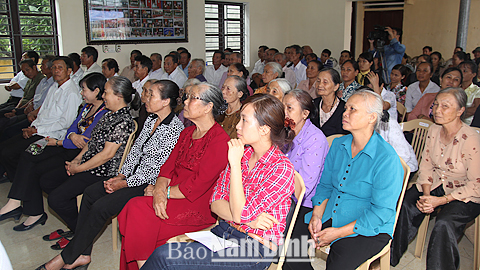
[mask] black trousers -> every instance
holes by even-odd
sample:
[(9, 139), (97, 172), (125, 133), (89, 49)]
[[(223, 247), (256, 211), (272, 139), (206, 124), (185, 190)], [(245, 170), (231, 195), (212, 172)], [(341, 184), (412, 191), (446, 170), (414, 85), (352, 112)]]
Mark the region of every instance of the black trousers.
[[(359, 235), (355, 237), (345, 237), (331, 244), (329, 254), (327, 258), (326, 265), (326, 270), (334, 270), (355, 269), (367, 260), (382, 250), (388, 243), (391, 238), (389, 234), (382, 233), (375, 236), (369, 237)], [(322, 224), (322, 228), (326, 228), (331, 227), (332, 221), (331, 219)]]
[[(460, 257), (457, 242), (463, 234), (466, 224), (476, 218), (480, 213), (480, 205), (472, 202), (465, 203), (460, 201), (453, 201), (448, 204), (438, 207), (441, 209), (437, 216), (427, 249), (427, 269), (434, 269), (438, 270), (447, 269), (458, 269), (460, 261)], [(408, 247), (408, 245), (416, 235), (419, 227), (425, 215), (416, 206), (416, 202), (423, 192), (419, 192), (415, 185), (406, 192), (400, 213), (398, 219), (391, 248), (391, 265), (396, 266)], [(445, 193), (442, 186), (438, 187), (429, 193), (434, 196), (443, 196)]]
[(18, 163), (21, 155), (30, 144), (38, 140), (44, 138), (41, 136), (35, 135), (27, 139), (23, 138), (22, 134), (13, 137), (5, 141), (0, 144), (0, 163), (6, 171), (10, 179), (14, 179), (16, 172)]
[(48, 204), (63, 220), (67, 225), (69, 229), (75, 232), (76, 228), (78, 215), (77, 200), (77, 196), (83, 193), (87, 187), (97, 182), (101, 182), (110, 179), (107, 177), (97, 176), (88, 171), (86, 172), (82, 172), (69, 177), (65, 182), (51, 192), (48, 197)]
[(0, 138), (0, 142), (4, 143), (3, 142), (8, 140), (9, 139), (19, 135), (22, 135), (22, 129), (29, 127), (31, 123), (25, 118), (22, 118), (26, 116), (18, 116), (20, 117), (15, 120), (16, 122), (6, 127), (5, 128)]
[(22, 98), (20, 97), (16, 97), (10, 96), (8, 100), (4, 103), (0, 104), (0, 110), (3, 109), (10, 107), (13, 105), (14, 108)]
[(42, 214), (44, 210), (42, 190), (48, 194), (63, 183), (68, 177), (65, 170), (65, 161), (69, 161), (75, 158), (81, 150), (79, 149), (66, 149), (62, 147), (47, 146), (41, 154), (36, 156), (30, 154), (26, 152), (22, 152), (19, 163), (19, 166), (9, 193), (8, 198), (20, 200), (23, 202), (23, 214), (33, 216)]
[[(146, 184), (136, 187), (123, 188), (110, 194), (106, 193), (104, 187), (103, 182), (96, 182), (85, 189), (83, 196), (77, 223), (76, 228), (75, 236), (65, 248), (62, 252), (61, 255), (65, 263), (71, 264), (81, 255), (90, 255), (91, 253), (94, 240), (101, 231), (105, 224), (111, 218), (120, 213), (127, 202), (132, 198), (144, 195), (144, 190), (148, 184)], [(118, 228), (111, 228), (113, 230)]]
[[(313, 210), (312, 208), (301, 206), (298, 214), (297, 218), (291, 237), (291, 242), (289, 249), (292, 256), (286, 256), (286, 259), (282, 269), (289, 269), (293, 270), (298, 269), (313, 269), (311, 262), (307, 261), (301, 262), (296, 261), (292, 261), (292, 259), (300, 259), (309, 260), (308, 251), (308, 246), (306, 243), (302, 243), (301, 238), (306, 236), (307, 239), (311, 238), (310, 233), (308, 229), (308, 224), (304, 220), (305, 215)], [(293, 252), (292, 248), (298, 249), (299, 246), (300, 248), (300, 256), (296, 256)], [(291, 244), (296, 241), (297, 248)], [(307, 256), (301, 256), (303, 252)], [(291, 207), (295, 207), (294, 203)], [(288, 230), (288, 226), (286, 229)]]

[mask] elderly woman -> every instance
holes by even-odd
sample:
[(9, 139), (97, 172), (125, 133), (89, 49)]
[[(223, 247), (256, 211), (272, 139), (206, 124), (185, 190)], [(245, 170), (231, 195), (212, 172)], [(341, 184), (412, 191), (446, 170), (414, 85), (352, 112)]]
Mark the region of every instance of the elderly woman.
[(184, 125), (185, 128), (194, 125), (193, 122), (188, 119), (187, 120), (184, 116), (184, 101), (186, 98), (186, 96), (189, 92), (192, 87), (201, 83), (201, 81), (197, 79), (193, 78), (194, 79), (189, 79), (184, 83), (183, 87), (179, 91), (179, 97), (177, 101), (177, 105), (175, 109), (174, 110), (178, 115), (178, 117)]
[(184, 115), (196, 125), (187, 128), (181, 133), (177, 143), (169, 158), (161, 168), (155, 185), (150, 185), (146, 188), (144, 196), (131, 199), (124, 208), (118, 217), (120, 232), (122, 236), (122, 248), (120, 269), (139, 269), (154, 250), (172, 237), (188, 232), (201, 230), (215, 223), (216, 219), (211, 213), (209, 206), (209, 200), (213, 192), (213, 187), (219, 175), (227, 164), (227, 143), (230, 139), (219, 124), (215, 122), (215, 117), (227, 110), (221, 91), (216, 87), (207, 83), (201, 83), (191, 88), (185, 101)]
[(440, 209), (436, 217), (436, 221), (429, 242), (427, 254), (427, 269), (458, 269), (460, 256), (457, 242), (462, 235), (466, 225), (480, 214), (480, 185), (479, 181), (480, 169), (478, 165), (480, 161), (480, 135), (473, 129), (462, 122), (466, 108), (467, 96), (461, 88), (448, 88), (442, 90), (438, 93), (434, 103), (433, 112), (436, 124), (430, 127), (427, 136), (418, 175), (417, 183), (406, 192), (396, 228), (391, 250), (391, 265), (397, 265), (411, 240), (415, 237), (417, 230), (425, 215)]
[[(40, 223), (44, 223), (47, 217), (44, 211), (42, 189), (48, 194), (54, 189), (64, 182), (67, 178), (47, 177), (42, 176), (55, 168), (64, 168), (65, 162), (76, 157), (81, 150), (87, 143), (91, 136), (92, 130), (107, 111), (102, 98), (106, 81), (106, 77), (99, 73), (91, 73), (81, 80), (79, 83), (82, 88), (81, 94), (86, 104), (82, 109), (77, 118), (66, 132), (65, 139), (59, 140), (52, 138), (47, 138), (48, 143), (41, 154), (37, 155), (33, 155), (27, 152), (22, 152), (19, 163), (22, 169), (16, 173), (12, 186), (8, 195), (9, 199), (7, 203), (0, 211), (0, 221), (12, 217), (17, 220), (24, 214), (29, 216), (26, 221), (14, 228), (14, 230), (28, 230), (34, 227)], [(21, 204), (23, 201), (23, 209)]]
[[(407, 121), (410, 121), (416, 119), (424, 119), (434, 121), (432, 112), (433, 108), (433, 104), (437, 93), (427, 93), (422, 96), (412, 111), (408, 115)], [(446, 69), (442, 75), (440, 84), (442, 89), (453, 87), (459, 87), (463, 79), (463, 75), (460, 69), (455, 67), (451, 67)]]
[(399, 158), (395, 151), (375, 130), (381, 120), (383, 103), (381, 97), (376, 93), (366, 90), (359, 90), (348, 99), (342, 121), (344, 129), (352, 134), (335, 139), (326, 158), (320, 183), (312, 200), (314, 208), (311, 217), (306, 217), (311, 235), (317, 248), (330, 245), (330, 250), (326, 264), (326, 269), (355, 269), (366, 260), (380, 251), (389, 241), (393, 234), (397, 200), (402, 188), (403, 169)]
[(342, 64), (341, 71), (341, 76), (343, 81), (340, 85), (339, 89), (337, 92), (338, 96), (344, 101), (346, 102), (351, 95), (362, 85), (356, 82), (356, 79), (359, 72), (359, 66), (357, 62), (351, 59), (346, 61)]
[(245, 79), (235, 75), (227, 77), (222, 87), (223, 100), (227, 101), (228, 107), (224, 114), (218, 116), (217, 121), (223, 128), (228, 135), (233, 139), (237, 137), (236, 128), (237, 123), (240, 121), (240, 109), (242, 105), (241, 101), (245, 100), (248, 95), (247, 85)]
[[(324, 168), (324, 161), (327, 154), (329, 146), (325, 136), (310, 120), (316, 112), (315, 106), (313, 104), (312, 99), (308, 93), (302, 90), (296, 89), (288, 91), (283, 99), (285, 110), (286, 119), (294, 124), (295, 137), (286, 155), (293, 164), (295, 169), (302, 177), (305, 183), (306, 191), (292, 234), (292, 239), (301, 239), (301, 235), (308, 235), (309, 233), (307, 224), (303, 222), (304, 217), (307, 213), (312, 211), (312, 203), (311, 199), (315, 193), (318, 184)], [(284, 268), (287, 269), (313, 269), (310, 262), (290, 262), (288, 256)]]
[[(63, 183), (52, 191), (48, 197), (48, 201), (49, 205), (67, 225), (71, 230), (75, 232), (78, 218), (78, 213), (76, 197), (84, 192), (87, 187), (93, 184), (101, 181), (105, 181), (112, 177), (117, 175), (118, 170), (128, 138), (134, 129), (134, 122), (130, 114), (130, 109), (138, 109), (140, 105), (140, 98), (137, 92), (132, 86), (131, 82), (126, 77), (116, 76), (109, 79), (105, 86), (103, 97), (105, 103), (105, 107), (110, 111), (103, 116), (95, 127), (92, 132), (90, 141), (74, 159), (70, 162), (65, 162), (66, 166), (54, 170), (47, 173), (47, 176), (53, 179), (65, 179)], [(61, 249), (68, 243), (68, 239), (63, 238), (55, 245), (51, 247), (54, 249)]]
[(319, 61), (317, 60), (313, 60), (309, 62), (306, 70), (306, 74), (307, 80), (305, 80), (301, 81), (297, 87), (297, 88), (305, 91), (309, 93), (312, 98), (316, 98), (318, 97), (316, 92), (315, 83), (319, 73), (323, 68), (323, 64)]
[(94, 240), (101, 231), (107, 221), (112, 217), (118, 214), (127, 202), (134, 197), (142, 196), (146, 187), (150, 184), (154, 184), (162, 164), (166, 161), (174, 147), (180, 134), (183, 129), (183, 125), (173, 112), (178, 98), (178, 86), (170, 80), (162, 80), (153, 83), (145, 93), (147, 97), (145, 101), (146, 109), (150, 114), (146, 121), (143, 129), (132, 148), (119, 174), (103, 182), (97, 182), (86, 189), (83, 196), (75, 236), (62, 252), (44, 266), (49, 269), (59, 269), (67, 266), (73, 268), (89, 264), (91, 260), (91, 253)]
[[(273, 259), (278, 244), (282, 244), (282, 235), (286, 228), (286, 219), (290, 206), (290, 197), (294, 190), (294, 169), (292, 164), (279, 148), (293, 139), (293, 129), (284, 126), (285, 118), (283, 106), (279, 100), (269, 95), (256, 94), (246, 100), (241, 113), (242, 120), (237, 126), (238, 139), (232, 139), (228, 144), (228, 165), (218, 179), (211, 201), (211, 211), (223, 219), (218, 226), (214, 227), (211, 232), (221, 238), (233, 240), (240, 243), (240, 247), (233, 247), (224, 252), (210, 252), (200, 243), (175, 243), (162, 246), (156, 249), (142, 269), (147, 270), (183, 268), (188, 269), (267, 269)], [(191, 249), (192, 258), (183, 257), (176, 259), (169, 258), (170, 247), (175, 247), (182, 252)]]
[(247, 84), (247, 88), (249, 92), (248, 96), (253, 95), (253, 90), (250, 86), (250, 78), (248, 77), (249, 73), (248, 71), (243, 64), (239, 63), (233, 63), (228, 67), (227, 76), (233, 76), (235, 75), (245, 79)]
[(344, 134), (349, 133), (342, 128), (342, 116), (345, 106), (345, 102), (339, 98), (337, 96), (336, 92), (339, 88), (341, 81), (340, 74), (335, 70), (331, 68), (327, 69), (323, 69), (319, 74), (317, 78), (317, 83), (316, 83), (318, 98), (313, 100), (315, 108), (318, 108), (319, 113), (315, 114), (312, 118), (312, 123), (320, 129), (326, 137), (336, 134)]
[(422, 62), (417, 66), (416, 75), (418, 81), (413, 83), (409, 85), (406, 93), (405, 104), (408, 113), (410, 113), (416, 105), (422, 96), (428, 93), (436, 93), (440, 90), (439, 86), (430, 80), (433, 74), (433, 65), (429, 62)]
[(266, 93), (266, 89), (268, 84), (273, 80), (277, 78), (282, 78), (283, 72), (282, 66), (279, 64), (275, 62), (270, 62), (265, 65), (264, 71), (262, 75), (262, 80), (266, 85), (257, 89), (256, 89), (255, 93)]
[(266, 93), (271, 95), (275, 97), (280, 100), (282, 100), (284, 96), (287, 91), (291, 90), (291, 86), (287, 79), (279, 78), (281, 79), (276, 79), (271, 81), (267, 86)]
[(138, 138), (140, 134), (143, 129), (143, 126), (146, 120), (150, 113), (146, 110), (146, 103), (148, 99), (148, 95), (149, 91), (151, 85), (157, 81), (159, 80), (155, 79), (151, 79), (146, 81), (144, 85), (142, 86), (141, 101), (141, 105), (139, 111), (139, 116), (136, 120), (138, 125), (138, 128), (135, 135), (135, 138)]

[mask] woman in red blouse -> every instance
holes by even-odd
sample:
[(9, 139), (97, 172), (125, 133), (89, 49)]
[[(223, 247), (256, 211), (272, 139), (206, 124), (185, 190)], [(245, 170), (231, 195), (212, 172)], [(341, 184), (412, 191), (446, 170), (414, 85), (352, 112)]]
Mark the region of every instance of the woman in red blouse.
[(202, 83), (192, 87), (185, 102), (184, 116), (196, 124), (183, 130), (175, 147), (168, 159), (161, 168), (155, 186), (149, 185), (145, 190), (145, 196), (132, 199), (128, 202), (118, 217), (120, 232), (122, 236), (122, 244), (120, 269), (139, 269), (156, 248), (164, 244), (172, 237), (189, 232), (201, 230), (215, 223), (217, 218), (210, 212), (209, 203), (215, 182), (227, 163), (228, 142), (230, 138), (219, 124), (215, 122), (214, 117), (222, 113), (227, 107), (220, 90), (216, 87), (207, 83)]
[[(290, 206), (290, 197), (294, 190), (294, 170), (293, 166), (286, 156), (278, 149), (287, 142), (291, 142), (294, 136), (294, 132), (289, 124), (285, 128), (285, 116), (283, 104), (275, 97), (263, 94), (255, 94), (246, 100), (241, 112), (241, 120), (236, 126), (238, 139), (232, 139), (228, 144), (228, 165), (217, 181), (211, 201), (211, 210), (223, 220), (211, 230), (216, 236), (238, 242), (241, 246), (229, 248), (225, 251), (211, 252), (204, 246), (198, 242), (190, 243), (177, 243), (164, 245), (156, 249), (142, 268), (143, 270), (168, 269), (209, 269), (265, 269), (271, 263), (278, 244), (282, 244), (282, 235), (286, 227), (286, 219)], [(187, 252), (193, 256), (182, 256)]]

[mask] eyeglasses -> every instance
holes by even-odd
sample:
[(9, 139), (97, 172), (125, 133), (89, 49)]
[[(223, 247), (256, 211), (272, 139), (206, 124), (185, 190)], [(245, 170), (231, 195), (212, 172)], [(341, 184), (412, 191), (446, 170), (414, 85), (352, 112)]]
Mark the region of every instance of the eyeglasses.
[(204, 101), (205, 100), (192, 94), (187, 93), (186, 96), (186, 98), (191, 100), (194, 99), (200, 100)]

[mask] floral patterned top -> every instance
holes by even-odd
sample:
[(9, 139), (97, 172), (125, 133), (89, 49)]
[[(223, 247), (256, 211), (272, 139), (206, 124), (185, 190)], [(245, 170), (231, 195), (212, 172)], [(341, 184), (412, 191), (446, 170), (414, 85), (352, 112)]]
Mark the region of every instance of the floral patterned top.
[(134, 122), (129, 112), (130, 108), (128, 107), (124, 107), (115, 112), (109, 112), (105, 114), (92, 131), (91, 138), (87, 145), (88, 149), (82, 157), (81, 163), (83, 164), (104, 149), (106, 142), (111, 142), (117, 144), (122, 144), (116, 152), (113, 158), (101, 165), (88, 171), (97, 176), (110, 177), (117, 176), (118, 168), (120, 164), (126, 144), (130, 135), (134, 130)]
[(480, 166), (478, 166), (480, 159), (480, 135), (473, 129), (464, 123), (453, 139), (453, 140), (446, 145), (441, 142), (440, 137), (442, 126), (438, 125), (432, 125), (428, 132), (425, 147), (423, 152), (419, 170), (419, 176), (417, 182), (417, 189), (422, 191), (421, 184), (432, 184), (430, 191), (442, 185), (446, 195), (450, 194), (456, 199), (466, 203), (470, 201), (476, 203), (480, 203)]
[(396, 100), (404, 105), (405, 104), (405, 100), (407, 89), (407, 87), (402, 85), (400, 82), (397, 86), (392, 89), (390, 85), (388, 85), (387, 84), (386, 89), (392, 92), (396, 95)]

